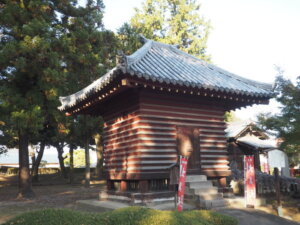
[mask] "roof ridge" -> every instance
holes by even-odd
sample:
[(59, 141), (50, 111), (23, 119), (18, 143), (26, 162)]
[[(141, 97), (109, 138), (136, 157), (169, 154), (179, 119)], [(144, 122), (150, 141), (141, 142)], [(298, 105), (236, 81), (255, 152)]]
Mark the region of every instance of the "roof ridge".
[(146, 39), (146, 41), (144, 45), (133, 53), (134, 54), (129, 55), (125, 55), (125, 57), (127, 61), (127, 68), (128, 68), (133, 64), (137, 62), (146, 55), (149, 49), (151, 48), (153, 40)]
[[(136, 63), (142, 59), (148, 52), (149, 49), (151, 49), (151, 47), (158, 46), (175, 50), (175, 51), (178, 50), (183, 53), (187, 54), (176, 47), (177, 46), (179, 45), (173, 45), (160, 42), (148, 39), (144, 37), (142, 37), (144, 42), (143, 46), (130, 55), (126, 55), (125, 57), (127, 61), (127, 67), (129, 68), (132, 64)], [(189, 55), (190, 56), (192, 55), (186, 54)], [(194, 57), (193, 55), (192, 57)]]

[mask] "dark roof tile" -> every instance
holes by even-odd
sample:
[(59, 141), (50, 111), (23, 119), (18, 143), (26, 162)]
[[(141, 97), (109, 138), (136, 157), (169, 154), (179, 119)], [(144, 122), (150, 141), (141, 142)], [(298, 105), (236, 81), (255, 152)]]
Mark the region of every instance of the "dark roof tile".
[(186, 53), (178, 49), (173, 45), (168, 45), (150, 40), (146, 40), (146, 42), (143, 46), (130, 56), (124, 56), (125, 61), (125, 65), (116, 67), (84, 89), (72, 95), (65, 97), (59, 97), (62, 104), (59, 108), (60, 110), (64, 110), (73, 106), (87, 98), (90, 95), (98, 91), (113, 80), (121, 72), (147, 80), (157, 81), (163, 83), (195, 88), (195, 87), (235, 94), (244, 94), (248, 96), (259, 96), (269, 98), (273, 96), (272, 88), (272, 84), (261, 83), (238, 76)]

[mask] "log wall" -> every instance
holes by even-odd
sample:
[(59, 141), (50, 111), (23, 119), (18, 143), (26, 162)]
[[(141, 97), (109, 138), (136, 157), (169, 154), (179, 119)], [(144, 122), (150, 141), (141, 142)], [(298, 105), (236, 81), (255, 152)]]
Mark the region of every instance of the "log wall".
[(211, 177), (221, 177), (229, 174), (225, 134), (225, 123), (223, 122), (224, 108), (220, 102), (208, 101), (204, 99), (188, 97), (181, 95), (176, 96), (166, 93), (158, 93), (153, 91), (143, 89), (135, 93), (130, 93), (120, 96), (119, 101), (107, 104), (108, 109), (104, 116), (105, 123), (104, 130), (105, 155), (104, 157), (108, 179), (133, 180), (168, 178), (169, 174), (168, 166), (177, 161), (176, 126), (182, 126), (198, 128), (200, 132), (200, 146), (201, 174), (205, 174)]

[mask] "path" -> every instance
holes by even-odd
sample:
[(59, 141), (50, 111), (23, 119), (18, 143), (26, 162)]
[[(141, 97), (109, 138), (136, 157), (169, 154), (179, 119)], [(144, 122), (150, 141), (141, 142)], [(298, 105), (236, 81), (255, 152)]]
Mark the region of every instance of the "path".
[(227, 208), (217, 209), (218, 212), (232, 216), (238, 219), (239, 221), (239, 225), (300, 225), (300, 223), (294, 222), (274, 215), (268, 214), (258, 210), (250, 209), (239, 209)]

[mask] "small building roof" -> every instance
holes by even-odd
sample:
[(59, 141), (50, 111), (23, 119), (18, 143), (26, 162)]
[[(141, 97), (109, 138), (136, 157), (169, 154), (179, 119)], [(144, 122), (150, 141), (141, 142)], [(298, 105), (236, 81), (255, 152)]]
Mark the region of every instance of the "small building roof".
[(259, 129), (258, 127), (253, 121), (249, 120), (244, 120), (242, 121), (238, 121), (228, 122), (227, 124), (227, 128), (225, 129), (226, 137), (229, 138), (234, 138), (236, 139), (242, 136), (244, 136), (250, 134), (254, 135), (259, 138), (268, 139), (270, 138), (266, 131), (265, 132)]
[(170, 86), (174, 85), (187, 88), (194, 88), (204, 90), (222, 92), (225, 94), (235, 94), (244, 96), (270, 98), (273, 96), (272, 85), (255, 81), (238, 76), (186, 53), (180, 50), (174, 45), (165, 44), (150, 40), (144, 38), (144, 45), (130, 56), (122, 55), (120, 59), (121, 63), (110, 71), (87, 87), (76, 93), (65, 97), (59, 97), (62, 104), (58, 109), (65, 110), (84, 100), (89, 96), (100, 91), (105, 86), (123, 74), (150, 82), (156, 82)]
[(235, 138), (242, 134), (252, 123), (252, 122), (247, 120), (245, 121), (239, 121), (231, 122), (227, 123), (227, 128), (225, 129), (226, 137), (229, 138)]
[(278, 147), (275, 139), (263, 140), (262, 140), (255, 136), (251, 135), (246, 135), (246, 136), (238, 138), (237, 141), (239, 143), (243, 143), (251, 146), (256, 149), (276, 149)]

